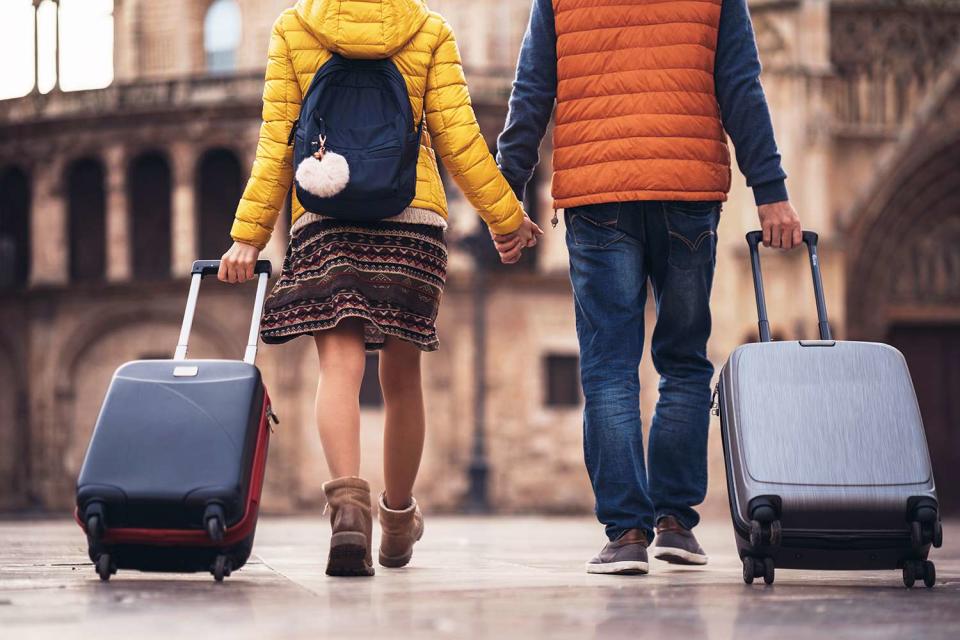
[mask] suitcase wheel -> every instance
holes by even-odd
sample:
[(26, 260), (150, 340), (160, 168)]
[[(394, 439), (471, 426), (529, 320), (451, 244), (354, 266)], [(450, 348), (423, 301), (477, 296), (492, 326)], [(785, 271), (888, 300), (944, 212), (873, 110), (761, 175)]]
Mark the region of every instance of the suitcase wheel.
[(913, 561), (905, 561), (902, 571), (902, 577), (904, 585), (908, 589), (914, 586), (916, 579), (916, 563)]
[(91, 514), (86, 521), (86, 531), (92, 540), (97, 540), (102, 536), (103, 532), (102, 520), (100, 514)]
[(916, 548), (924, 547), (924, 539), (922, 526), (921, 522), (915, 520), (911, 522), (911, 543)]
[(218, 504), (211, 504), (206, 507), (204, 517), (205, 527), (208, 535), (213, 543), (220, 544), (223, 540), (225, 532), (225, 513), (222, 506)]
[(225, 577), (229, 577), (232, 572), (232, 566), (227, 557), (221, 554), (216, 557), (212, 569), (211, 567), (211, 572), (217, 582), (222, 582)]
[(743, 578), (745, 583), (749, 585), (753, 583), (756, 578), (762, 578), (765, 584), (769, 585), (773, 584), (775, 577), (775, 564), (773, 558), (768, 557), (761, 559), (747, 556), (742, 559), (743, 569)]
[(98, 556), (95, 565), (96, 571), (101, 581), (109, 581), (110, 577), (117, 572), (116, 566), (113, 562), (110, 554), (105, 553)]
[(781, 524), (779, 520), (776, 520), (770, 523), (770, 545), (775, 547), (780, 545), (782, 537), (782, 529)]
[(936, 571), (934, 563), (930, 561), (907, 560), (904, 563), (902, 571), (904, 585), (908, 588), (912, 588), (918, 579), (922, 579), (925, 586), (931, 588), (935, 586), (936, 580)]
[(942, 524), (940, 520), (934, 522), (933, 528), (932, 543), (935, 548), (941, 548), (943, 541)]
[(782, 538), (782, 528), (780, 520), (774, 520), (769, 523), (766, 532), (763, 524), (759, 521), (755, 519), (750, 521), (749, 538), (750, 545), (755, 549), (765, 546), (765, 538), (771, 548), (779, 546)]
[(939, 519), (931, 522), (925, 526), (925, 523), (915, 520), (910, 522), (911, 542), (915, 549), (920, 549), (929, 544), (936, 548), (941, 548), (943, 539), (942, 536), (942, 524)]
[(764, 572), (763, 576), (765, 584), (770, 585), (774, 584), (775, 576), (775, 566), (773, 558), (768, 557), (763, 560)]

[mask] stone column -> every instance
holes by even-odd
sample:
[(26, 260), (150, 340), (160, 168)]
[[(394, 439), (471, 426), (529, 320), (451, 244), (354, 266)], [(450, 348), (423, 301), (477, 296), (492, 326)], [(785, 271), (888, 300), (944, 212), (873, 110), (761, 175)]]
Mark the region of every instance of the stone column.
[(67, 212), (65, 188), (63, 177), (64, 164), (57, 154), (50, 154), (44, 162), (36, 164), (34, 170), (34, 188), (35, 197), (31, 218), (31, 260), (30, 281), (32, 285), (42, 285), (63, 284), (67, 282), (69, 266), (69, 244), (67, 236)]
[(106, 236), (107, 278), (109, 282), (127, 281), (132, 274), (131, 257), (131, 247), (129, 231), (129, 218), (126, 178), (126, 167), (127, 157), (126, 150), (120, 146), (111, 146), (104, 151), (104, 158), (106, 169)]
[[(829, 196), (831, 141), (830, 124), (832, 113), (825, 80), (830, 72), (830, 54), (829, 3), (824, 0), (804, 0), (801, 9), (798, 47), (804, 54), (804, 77), (796, 77), (793, 94), (804, 111), (803, 117), (805, 132), (800, 146), (802, 150), (797, 167), (801, 180), (793, 189), (805, 228), (818, 229), (822, 235), (829, 235), (833, 213)], [(787, 167), (788, 174), (792, 168)]]
[(198, 248), (197, 244), (198, 228), (195, 208), (194, 176), (196, 153), (192, 143), (178, 142), (171, 145), (170, 150), (173, 178), (171, 237), (171, 274), (175, 277), (189, 275), (193, 261), (197, 259)]

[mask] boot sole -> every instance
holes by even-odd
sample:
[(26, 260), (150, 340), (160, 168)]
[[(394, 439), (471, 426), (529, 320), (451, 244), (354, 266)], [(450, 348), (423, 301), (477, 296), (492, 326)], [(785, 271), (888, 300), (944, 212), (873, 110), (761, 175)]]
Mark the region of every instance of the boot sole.
[[(393, 556), (393, 557), (385, 555), (381, 549), (379, 552), (379, 564), (386, 568), (402, 568), (409, 564), (413, 554), (413, 545), (411, 545), (409, 552), (400, 556)], [(422, 527), (414, 541), (414, 544), (420, 541), (423, 535), (423, 531)]]
[(349, 532), (342, 532), (332, 535), (326, 574), (330, 576), (345, 577), (369, 577), (375, 574), (374, 568), (366, 562), (368, 553), (366, 537), (363, 533)]
[(386, 556), (381, 552), (379, 555), (379, 564), (384, 567), (389, 568), (401, 568), (406, 566), (410, 561), (412, 557), (412, 549), (411, 552), (402, 556), (394, 557)]
[(664, 561), (671, 564), (693, 566), (701, 566), (708, 564), (708, 557), (702, 554), (698, 554), (677, 548), (664, 547), (654, 549), (654, 558)]

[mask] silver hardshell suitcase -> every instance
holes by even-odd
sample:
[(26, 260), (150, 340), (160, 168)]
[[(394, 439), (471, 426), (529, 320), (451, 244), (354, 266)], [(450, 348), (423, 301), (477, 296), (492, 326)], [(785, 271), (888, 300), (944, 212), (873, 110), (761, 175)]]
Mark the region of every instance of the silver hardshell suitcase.
[(884, 344), (833, 340), (830, 333), (817, 252), (817, 233), (803, 232), (811, 263), (821, 339), (772, 343), (767, 316), (759, 257), (760, 231), (747, 234), (757, 301), (761, 342), (737, 347), (723, 368), (718, 386), (716, 409), (720, 417), (732, 517), (746, 584), (761, 577), (771, 585), (776, 567), (800, 569), (901, 569), (906, 587), (921, 579), (929, 587), (935, 584), (935, 567), (927, 558), (931, 546), (941, 546), (942, 531), (933, 476), (920, 412), (905, 358), (894, 348)]

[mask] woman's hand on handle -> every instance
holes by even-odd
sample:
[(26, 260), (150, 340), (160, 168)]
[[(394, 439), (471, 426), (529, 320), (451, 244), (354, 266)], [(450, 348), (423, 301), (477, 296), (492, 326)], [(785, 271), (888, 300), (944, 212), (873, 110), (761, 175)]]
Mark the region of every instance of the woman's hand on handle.
[(234, 242), (230, 249), (222, 256), (218, 276), (218, 280), (229, 283), (241, 283), (253, 279), (256, 264), (260, 250), (251, 245), (239, 242)]

